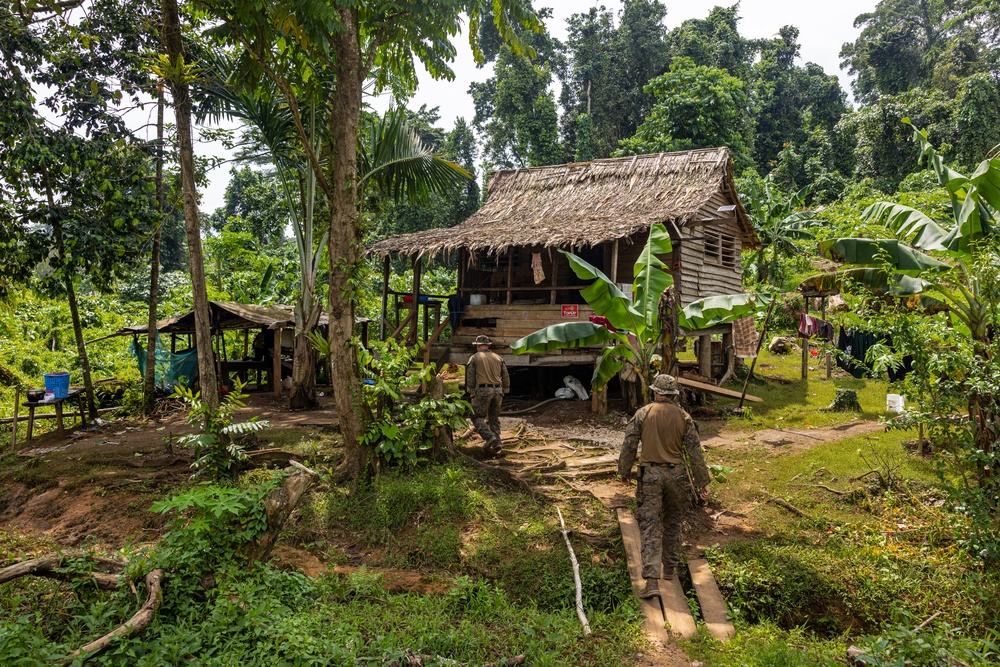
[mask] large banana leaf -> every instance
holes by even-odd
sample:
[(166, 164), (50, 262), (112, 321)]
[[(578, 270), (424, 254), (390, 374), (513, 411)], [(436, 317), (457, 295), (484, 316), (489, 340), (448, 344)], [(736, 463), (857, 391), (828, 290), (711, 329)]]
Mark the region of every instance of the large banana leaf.
[(821, 255), (838, 262), (866, 266), (888, 266), (901, 273), (915, 276), (927, 271), (940, 271), (950, 269), (950, 265), (911, 248), (895, 240), (879, 240), (846, 238), (823, 241), (819, 243), (819, 251)]
[(972, 175), (971, 182), (978, 190), (982, 199), (986, 201), (993, 210), (994, 214), (1000, 211), (1000, 159), (984, 160)]
[(606, 317), (613, 327), (640, 335), (646, 328), (644, 316), (634, 308), (629, 298), (600, 270), (572, 253), (559, 250), (568, 260), (571, 268), (577, 277), (583, 280), (593, 280), (591, 284), (581, 290), (581, 294), (598, 315)]
[(935, 221), (924, 213), (911, 207), (887, 202), (877, 202), (866, 209), (861, 216), (864, 221), (879, 224), (883, 224), (892, 231), (896, 237), (921, 250), (944, 250), (946, 246), (942, 242), (948, 233)]
[(663, 224), (655, 224), (651, 226), (647, 243), (634, 264), (634, 280), (633, 289), (635, 309), (643, 315), (646, 326), (652, 328), (657, 324), (659, 300), (663, 292), (673, 284), (673, 278), (667, 270), (668, 266), (657, 256), (669, 254), (672, 250), (671, 240), (668, 232)]
[(624, 365), (623, 356), (631, 354), (629, 350), (622, 350), (623, 344), (620, 343), (615, 346), (606, 347), (603, 351), (596, 365), (592, 378), (592, 389), (598, 390), (606, 385), (608, 381), (619, 373)]
[(859, 285), (875, 295), (909, 296), (922, 293), (929, 285), (925, 280), (898, 273), (888, 272), (881, 268), (855, 268), (821, 274), (808, 278), (799, 285), (798, 290), (805, 294), (834, 293), (847, 290), (851, 285)]
[(759, 309), (767, 306), (773, 298), (767, 294), (759, 294), (743, 293), (739, 294), (708, 297), (694, 302), (683, 308), (679, 316), (679, 326), (688, 331), (694, 331), (708, 328), (721, 324), (729, 323), (755, 313)]
[(588, 322), (569, 322), (549, 326), (520, 339), (511, 344), (511, 350), (516, 354), (542, 353), (553, 350), (586, 347), (605, 344), (610, 340), (622, 340), (622, 335), (613, 333), (606, 327)]

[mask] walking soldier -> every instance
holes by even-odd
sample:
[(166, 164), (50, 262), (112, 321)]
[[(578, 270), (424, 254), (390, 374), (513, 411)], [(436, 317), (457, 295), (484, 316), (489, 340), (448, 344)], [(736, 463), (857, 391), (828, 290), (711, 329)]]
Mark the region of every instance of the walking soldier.
[(647, 586), (639, 593), (641, 598), (659, 597), (658, 579), (673, 579), (680, 561), (682, 520), (685, 511), (696, 498), (702, 502), (708, 499), (710, 477), (704, 458), (696, 425), (688, 413), (675, 403), (679, 394), (676, 378), (661, 373), (650, 386), (654, 401), (639, 409), (628, 424), (617, 471), (622, 482), (629, 485), (640, 439), (642, 443), (636, 496), (638, 505), (637, 516), (641, 534), (642, 574)]
[(466, 369), (466, 387), (471, 397), (474, 414), (473, 421), (477, 431), (484, 441), (483, 449), (487, 455), (501, 455), (502, 449), (500, 433), (500, 413), (504, 394), (508, 393), (510, 387), (508, 370), (502, 358), (490, 350), (491, 340), (486, 336), (482, 335), (477, 337), (475, 344), (477, 351), (469, 360)]

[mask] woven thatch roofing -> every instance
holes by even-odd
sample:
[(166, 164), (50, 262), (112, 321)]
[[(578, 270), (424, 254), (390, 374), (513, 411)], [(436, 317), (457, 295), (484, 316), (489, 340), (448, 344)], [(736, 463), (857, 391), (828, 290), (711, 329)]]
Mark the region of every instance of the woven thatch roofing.
[(374, 244), (368, 251), (373, 254), (429, 255), (461, 248), (498, 253), (510, 247), (540, 246), (549, 247), (592, 246), (647, 230), (652, 224), (671, 221), (679, 227), (692, 220), (704, 217), (703, 209), (717, 192), (724, 191), (736, 208), (733, 214), (743, 233), (744, 247), (755, 247), (760, 243), (735, 193), (731, 160), (726, 147), (596, 160), (589, 162), (494, 172), (489, 182), (487, 203), (467, 220), (454, 228), (434, 229), (400, 236)]
[[(267, 328), (271, 329), (286, 328), (294, 328), (294, 309), (292, 305), (279, 304), (267, 305), (243, 304), (232, 302), (210, 301), (209, 305), (212, 317), (212, 328), (226, 330)], [(194, 310), (172, 316), (158, 321), (156, 328), (159, 333), (192, 333), (194, 329)], [(118, 333), (124, 335), (146, 333), (149, 325), (142, 325), (120, 329)], [(328, 323), (327, 315), (323, 313), (320, 317), (318, 324), (323, 325)], [(358, 318), (358, 323), (370, 320)]]

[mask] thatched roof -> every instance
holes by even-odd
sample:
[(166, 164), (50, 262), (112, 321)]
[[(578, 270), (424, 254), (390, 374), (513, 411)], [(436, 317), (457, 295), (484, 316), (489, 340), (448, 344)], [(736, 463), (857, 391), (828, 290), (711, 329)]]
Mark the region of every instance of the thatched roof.
[[(294, 306), (283, 304), (262, 305), (215, 301), (210, 301), (209, 306), (211, 314), (213, 330), (233, 330), (266, 328), (270, 329), (287, 328), (294, 328)], [(156, 326), (158, 333), (194, 333), (194, 310), (159, 320)], [(147, 333), (148, 325), (144, 324), (138, 326), (121, 328), (118, 333), (122, 335)], [(324, 325), (328, 323), (328, 316), (324, 313), (320, 315), (319, 324)], [(359, 317), (358, 322), (370, 321)]]
[(727, 148), (716, 148), (596, 160), (589, 162), (494, 172), (489, 182), (487, 200), (483, 207), (456, 227), (430, 230), (399, 236), (376, 243), (368, 251), (374, 255), (431, 255), (460, 248), (492, 252), (499, 252), (511, 247), (535, 246), (554, 247), (592, 246), (645, 231), (653, 224), (671, 221), (679, 227), (690, 221), (704, 218), (704, 209), (713, 195), (723, 190), (736, 207), (732, 214), (743, 232), (744, 247), (757, 247), (759, 242), (746, 213), (735, 194), (732, 165)]

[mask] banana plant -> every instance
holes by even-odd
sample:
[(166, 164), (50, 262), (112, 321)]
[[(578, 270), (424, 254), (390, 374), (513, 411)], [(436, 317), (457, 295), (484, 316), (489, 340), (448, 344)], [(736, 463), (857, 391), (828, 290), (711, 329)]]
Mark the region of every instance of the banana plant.
[[(878, 202), (862, 213), (864, 221), (883, 224), (894, 238), (878, 239), (838, 239), (821, 242), (818, 249), (823, 256), (853, 267), (807, 279), (800, 288), (803, 292), (843, 290), (901, 299), (904, 305), (930, 313), (946, 311), (959, 320), (970, 337), (976, 365), (989, 364), (989, 345), (988, 328), (995, 318), (986, 293), (991, 286), (983, 284), (975, 268), (980, 249), (997, 239), (1000, 207), (1000, 158), (985, 159), (970, 177), (949, 168), (929, 141), (926, 132), (914, 128), (914, 139), (921, 148), (921, 158), (935, 174), (940, 185), (946, 189), (951, 199), (951, 220), (937, 220), (927, 213), (896, 203)], [(1000, 408), (995, 399), (970, 387), (968, 393), (968, 413), (975, 428), (976, 446), (982, 452), (992, 452), (999, 435), (995, 424)]]
[[(649, 237), (634, 266), (633, 299), (628, 296), (600, 270), (574, 254), (560, 249), (578, 279), (593, 281), (580, 292), (597, 315), (604, 317), (609, 325), (587, 322), (573, 322), (550, 325), (512, 343), (511, 348), (515, 354), (543, 353), (552, 350), (599, 346), (603, 347), (592, 380), (592, 387), (597, 391), (624, 368), (629, 367), (640, 378), (644, 400), (648, 400), (648, 388), (653, 378), (653, 358), (661, 345), (664, 325), (659, 316), (659, 305), (662, 294), (673, 285), (673, 279), (661, 257), (673, 251), (670, 236), (663, 224), (655, 224), (650, 227)], [(678, 314), (679, 326), (688, 330), (697, 330), (738, 319), (754, 312), (768, 300), (760, 295), (740, 294), (707, 298), (690, 304)]]

